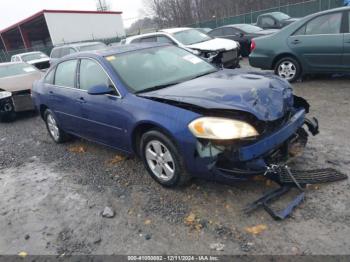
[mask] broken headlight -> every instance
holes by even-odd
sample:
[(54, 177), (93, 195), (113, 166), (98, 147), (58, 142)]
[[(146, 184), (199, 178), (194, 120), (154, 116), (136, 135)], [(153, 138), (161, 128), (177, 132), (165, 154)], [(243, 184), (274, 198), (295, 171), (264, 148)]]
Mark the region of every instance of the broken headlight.
[(238, 139), (242, 138), (255, 137), (259, 135), (255, 128), (246, 122), (224, 118), (214, 117), (203, 117), (197, 119), (193, 121), (189, 124), (189, 128), (193, 135), (198, 138), (210, 139), (219, 140), (227, 140)]

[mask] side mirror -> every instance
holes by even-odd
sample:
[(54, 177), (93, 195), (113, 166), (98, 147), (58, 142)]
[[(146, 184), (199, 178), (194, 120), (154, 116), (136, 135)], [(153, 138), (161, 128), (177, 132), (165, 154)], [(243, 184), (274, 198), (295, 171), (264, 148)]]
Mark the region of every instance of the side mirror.
[(103, 85), (99, 85), (91, 87), (88, 91), (88, 94), (93, 95), (100, 95), (111, 94), (113, 93), (113, 89), (112, 88), (102, 84)]
[(241, 38), (244, 37), (244, 33), (239, 33), (239, 35)]

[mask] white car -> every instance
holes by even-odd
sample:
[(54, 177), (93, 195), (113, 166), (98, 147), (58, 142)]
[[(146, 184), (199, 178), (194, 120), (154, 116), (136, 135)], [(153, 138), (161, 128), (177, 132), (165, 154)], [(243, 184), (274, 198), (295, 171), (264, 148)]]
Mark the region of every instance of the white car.
[(197, 55), (201, 56), (209, 62), (221, 67), (222, 66), (226, 68), (235, 68), (239, 66), (239, 44), (232, 40), (217, 38), (213, 38), (204, 33), (203, 31), (192, 28), (173, 28), (171, 29), (164, 29), (157, 32), (139, 35), (127, 38), (123, 43), (126, 44), (137, 43), (152, 42), (167, 43), (175, 45), (188, 50)]
[(11, 58), (11, 62), (23, 62), (34, 66), (40, 70), (45, 70), (49, 68), (50, 66), (50, 62), (49, 64), (50, 59), (47, 55), (42, 52), (36, 51), (38, 52), (30, 52), (13, 55)]

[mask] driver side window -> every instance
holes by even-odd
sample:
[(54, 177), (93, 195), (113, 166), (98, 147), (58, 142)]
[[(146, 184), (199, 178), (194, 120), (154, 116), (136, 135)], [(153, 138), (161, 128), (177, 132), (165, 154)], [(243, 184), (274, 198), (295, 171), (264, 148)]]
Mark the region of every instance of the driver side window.
[[(79, 85), (80, 89), (85, 90), (87, 90), (86, 91), (95, 86), (102, 85), (108, 86), (114, 90), (116, 89), (106, 73), (98, 63), (92, 60), (88, 59), (82, 59), (80, 65), (80, 74)], [(115, 95), (118, 95), (116, 91), (115, 91)]]

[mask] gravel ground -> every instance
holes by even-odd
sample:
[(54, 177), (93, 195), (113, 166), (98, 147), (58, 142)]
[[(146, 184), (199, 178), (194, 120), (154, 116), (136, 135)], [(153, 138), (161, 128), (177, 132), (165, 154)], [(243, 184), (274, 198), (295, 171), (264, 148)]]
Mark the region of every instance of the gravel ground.
[[(275, 186), (267, 181), (258, 181), (236, 184), (230, 186), (197, 180), (185, 188), (171, 190), (162, 188), (149, 177), (139, 159), (127, 159), (113, 150), (78, 139), (62, 145), (56, 145), (51, 140), (40, 117), (23, 113), (16, 122), (8, 124), (0, 123), (0, 254), (17, 254), (22, 251), (32, 254), (230, 254), (350, 254), (350, 194), (349, 180), (307, 188), (307, 200), (286, 221), (276, 222), (263, 211), (258, 211), (249, 216), (242, 214), (242, 208)], [(293, 85), (296, 94), (305, 97), (312, 105), (311, 114), (320, 118), (321, 134), (311, 138), (303, 157), (297, 159), (290, 165), (299, 169), (331, 167), (350, 175), (350, 124), (349, 119), (350, 79), (345, 77), (331, 78), (310, 78)], [(101, 214), (108, 205), (115, 213), (113, 218), (104, 218)], [(250, 233), (247, 229), (258, 225), (259, 234)], [(285, 204), (287, 200), (281, 200), (279, 204)]]

